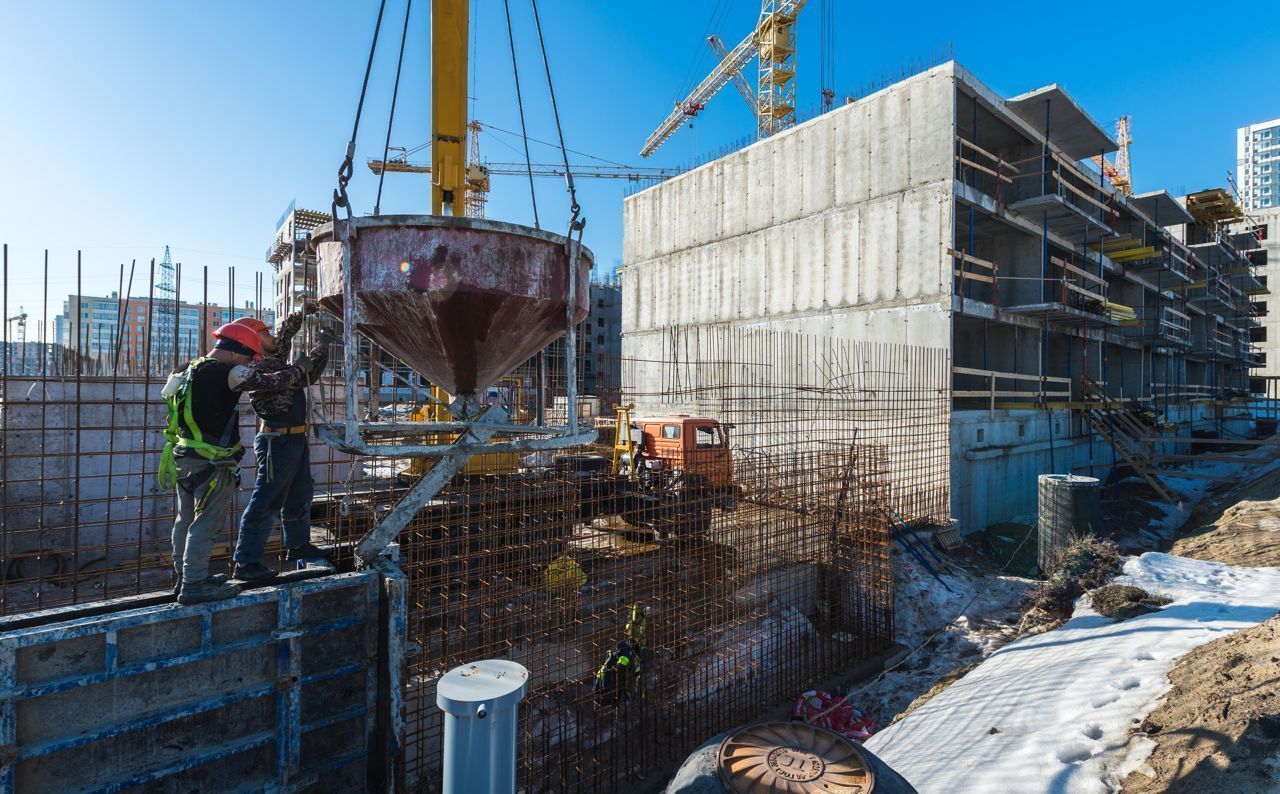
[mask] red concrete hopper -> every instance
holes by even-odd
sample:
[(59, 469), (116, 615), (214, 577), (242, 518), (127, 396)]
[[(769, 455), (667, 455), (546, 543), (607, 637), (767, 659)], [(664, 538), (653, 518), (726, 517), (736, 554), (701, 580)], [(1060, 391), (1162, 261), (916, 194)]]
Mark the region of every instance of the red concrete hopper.
[[(489, 220), (419, 215), (396, 215), (339, 220), (336, 239), (332, 223), (318, 227), (311, 241), (317, 252), (320, 302), (328, 310), (343, 317), (343, 262), (351, 262), (356, 330), (453, 395), (479, 393), (565, 332), (568, 263), (563, 236), (527, 227)], [(584, 247), (577, 258), (576, 323), (586, 319), (590, 302), (589, 275), (594, 256)]]

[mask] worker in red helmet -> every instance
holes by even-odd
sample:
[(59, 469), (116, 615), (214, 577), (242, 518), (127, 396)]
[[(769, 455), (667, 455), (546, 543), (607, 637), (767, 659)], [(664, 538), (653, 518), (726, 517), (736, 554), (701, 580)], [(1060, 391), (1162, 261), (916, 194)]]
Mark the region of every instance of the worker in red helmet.
[[(299, 360), (306, 369), (305, 377), (296, 383), (280, 389), (255, 391), (250, 398), (259, 422), (254, 448), (258, 467), (253, 491), (242, 517), (234, 555), (233, 579), (247, 583), (260, 583), (276, 578), (277, 572), (263, 563), (266, 542), (277, 520), (281, 521), (285, 563), (290, 566), (332, 568), (327, 555), (312, 543), (310, 521), (314, 484), (311, 473), (306, 386), (318, 381), (326, 366), (330, 337), (321, 330), (317, 344)], [(263, 357), (253, 368), (273, 371), (288, 368), (293, 339), (301, 328), (305, 317), (318, 311), (318, 305), (305, 300), (301, 308), (283, 320), (274, 335), (267, 324), (254, 318), (243, 318), (236, 321), (259, 334)]]
[(301, 366), (271, 372), (261, 371), (249, 365), (263, 353), (259, 333), (242, 325), (226, 324), (214, 331), (215, 344), (208, 354), (171, 373), (161, 393), (170, 411), (159, 472), (160, 486), (177, 490), (177, 506), (172, 540), (178, 602), (186, 604), (219, 600), (235, 596), (241, 588), (209, 573), (209, 562), (214, 538), (222, 527), (239, 475), (238, 464), (243, 455), (239, 434), (238, 402), (241, 393), (262, 389), (281, 389), (306, 376)]

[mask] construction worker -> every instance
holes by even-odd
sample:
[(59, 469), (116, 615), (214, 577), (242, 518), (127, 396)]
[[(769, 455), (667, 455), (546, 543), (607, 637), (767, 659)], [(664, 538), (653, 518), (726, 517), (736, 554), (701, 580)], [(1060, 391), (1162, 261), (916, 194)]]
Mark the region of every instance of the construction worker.
[(644, 676), (642, 663), (647, 654), (647, 607), (640, 603), (634, 603), (624, 630), (624, 638), (618, 641), (616, 648), (610, 651), (601, 667), (597, 671), (592, 689), (601, 703), (610, 704), (644, 699)]
[(276, 371), (256, 370), (248, 365), (262, 353), (258, 334), (242, 325), (227, 324), (214, 331), (215, 344), (213, 350), (170, 375), (161, 393), (170, 411), (159, 473), (161, 487), (173, 487), (177, 493), (176, 517), (172, 533), (173, 559), (177, 580), (178, 601), (185, 604), (219, 600), (235, 596), (241, 588), (226, 582), (225, 577), (210, 577), (209, 564), (213, 540), (222, 525), (239, 476), (238, 464), (243, 454), (239, 436), (239, 417), (237, 405), (241, 393), (263, 388), (280, 389), (305, 377), (301, 366)]
[[(282, 389), (257, 391), (251, 395), (251, 401), (259, 420), (259, 431), (253, 443), (258, 465), (254, 491), (244, 511), (234, 556), (234, 579), (248, 583), (259, 583), (273, 579), (277, 572), (263, 564), (265, 545), (277, 517), (281, 517), (285, 562), (295, 565), (314, 565), (333, 568), (325, 553), (310, 542), (310, 514), (314, 488), (309, 455), (306, 384), (317, 382), (326, 365), (330, 336), (322, 331), (316, 346), (301, 360), (306, 377)], [(277, 334), (273, 335), (269, 326), (253, 317), (235, 321), (258, 334), (263, 357), (253, 368), (275, 371), (287, 368), (293, 338), (301, 328), (304, 318), (318, 310), (316, 303), (305, 301), (301, 310), (291, 314), (281, 323)]]

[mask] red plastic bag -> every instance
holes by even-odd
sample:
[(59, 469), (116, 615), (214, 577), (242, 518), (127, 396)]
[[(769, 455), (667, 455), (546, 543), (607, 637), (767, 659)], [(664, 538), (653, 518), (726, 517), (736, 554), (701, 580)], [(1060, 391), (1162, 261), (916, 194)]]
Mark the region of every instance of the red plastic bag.
[(846, 702), (843, 696), (835, 696), (826, 691), (812, 690), (802, 694), (793, 708), (792, 719), (802, 721), (834, 732), (860, 743), (870, 737), (877, 727), (875, 720), (864, 715)]

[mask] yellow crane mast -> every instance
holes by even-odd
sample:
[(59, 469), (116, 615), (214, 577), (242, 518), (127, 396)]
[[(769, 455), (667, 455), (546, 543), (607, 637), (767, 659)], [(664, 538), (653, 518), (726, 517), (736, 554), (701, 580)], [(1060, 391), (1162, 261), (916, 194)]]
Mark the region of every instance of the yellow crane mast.
[(467, 113), (469, 0), (431, 0), (432, 130), (432, 210), (433, 215), (463, 215), (467, 208), (467, 184), (466, 139), (468, 124)]
[(713, 69), (683, 101), (677, 102), (674, 108), (646, 140), (640, 152), (642, 157), (648, 157), (668, 140), (691, 118), (697, 115), (718, 92), (737, 77), (753, 58), (758, 58), (759, 65), (755, 107), (758, 136), (763, 138), (793, 126), (795, 122), (795, 22), (807, 0), (763, 0), (759, 23), (737, 46), (725, 54)]
[(1130, 133), (1130, 117), (1122, 116), (1118, 119), (1116, 127), (1117, 131), (1116, 136), (1118, 147), (1114, 164), (1100, 155), (1093, 156), (1092, 161), (1102, 169), (1104, 176), (1111, 180), (1112, 184), (1116, 191), (1126, 196), (1132, 196), (1133, 192), (1130, 171), (1129, 147), (1132, 141)]

